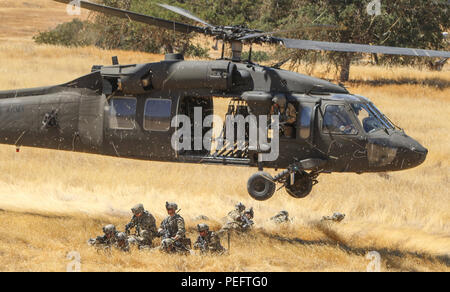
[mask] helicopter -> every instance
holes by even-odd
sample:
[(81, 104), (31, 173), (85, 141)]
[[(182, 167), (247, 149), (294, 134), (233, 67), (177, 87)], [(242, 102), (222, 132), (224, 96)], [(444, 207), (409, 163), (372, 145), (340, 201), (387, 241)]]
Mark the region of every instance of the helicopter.
[[(251, 61), (251, 44), (272, 44), (294, 49), (373, 53), (449, 58), (450, 52), (405, 48), (292, 39), (277, 37), (275, 32), (266, 32), (238, 26), (214, 26), (181, 8), (163, 4), (159, 6), (203, 24), (199, 26), (162, 19), (85, 1), (78, 1), (81, 8), (182, 33), (199, 33), (222, 41), (222, 56), (219, 60), (186, 61), (182, 54), (167, 54), (161, 62), (121, 65), (117, 57), (112, 57), (112, 65), (94, 65), (90, 73), (66, 84), (37, 88), (0, 91), (0, 143), (4, 144), (97, 154), (132, 159), (155, 161), (254, 167), (259, 170), (248, 179), (247, 190), (252, 199), (263, 201), (273, 197), (279, 183), (293, 198), (304, 198), (310, 194), (320, 174), (337, 172), (358, 173), (398, 171), (416, 167), (425, 161), (428, 150), (398, 127), (367, 98), (350, 93), (345, 87), (320, 79), (281, 69), (277, 66), (269, 67), (256, 64)], [(226, 127), (224, 122), (220, 137), (207, 136), (214, 124), (202, 122), (215, 112), (214, 103), (215, 98), (229, 99), (227, 118), (243, 117), (247, 123), (242, 127)], [(175, 136), (182, 126), (189, 132), (196, 132), (197, 137)], [(241, 60), (244, 44), (250, 45), (249, 60)], [(224, 56), (225, 44), (231, 44), (232, 55), (231, 59)], [(177, 118), (181, 116), (195, 122), (186, 127)], [(239, 130), (244, 136), (242, 143), (237, 143), (236, 134)], [(216, 147), (211, 140), (228, 141)], [(273, 176), (264, 169), (282, 171)], [(275, 148), (277, 155), (271, 159), (266, 159)], [(71, 0), (53, 0), (68, 5)], [(210, 142), (197, 148), (202, 139)], [(247, 117), (270, 117), (265, 120)]]

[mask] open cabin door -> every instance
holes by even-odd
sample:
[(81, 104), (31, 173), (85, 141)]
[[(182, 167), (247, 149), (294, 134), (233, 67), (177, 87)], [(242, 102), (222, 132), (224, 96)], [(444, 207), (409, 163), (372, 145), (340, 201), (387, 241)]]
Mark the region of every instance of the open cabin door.
[(175, 143), (176, 143), (177, 157), (202, 157), (210, 155), (211, 151), (211, 143), (204, 143), (204, 138), (213, 127), (212, 122), (208, 122), (208, 117), (212, 117), (214, 113), (214, 103), (212, 97), (192, 97), (186, 96), (179, 99), (177, 119), (176, 121), (178, 134)]
[[(248, 114), (247, 104), (243, 101), (224, 99), (214, 100), (214, 97), (185, 97), (180, 99), (177, 119), (178, 131), (184, 127), (183, 132), (188, 134), (182, 136), (178, 134), (176, 138), (177, 148), (177, 156), (178, 160), (186, 162), (224, 164), (249, 165), (248, 152), (248, 144), (246, 140), (240, 148), (237, 147), (237, 128), (230, 130), (226, 130), (226, 122), (227, 116), (231, 118), (239, 116), (245, 118)], [(249, 130), (248, 125), (243, 129), (244, 137), (248, 137)], [(183, 121), (190, 125), (188, 129)], [(215, 109), (216, 102), (218, 104)]]

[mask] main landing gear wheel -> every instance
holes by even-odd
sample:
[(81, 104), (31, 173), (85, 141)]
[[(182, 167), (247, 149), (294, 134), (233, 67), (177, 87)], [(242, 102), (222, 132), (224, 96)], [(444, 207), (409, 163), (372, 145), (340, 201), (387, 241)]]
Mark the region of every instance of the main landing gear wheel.
[(259, 201), (263, 201), (267, 200), (272, 197), (276, 189), (276, 185), (271, 175), (265, 172), (259, 171), (261, 172), (256, 173), (250, 177), (247, 184), (247, 188), (248, 192), (252, 198)]
[(294, 182), (295, 183), (291, 184), (291, 175), (287, 180), (286, 190), (289, 195), (295, 198), (304, 198), (309, 195), (312, 190), (312, 188), (316, 181), (311, 178), (306, 172), (302, 171), (303, 172), (296, 172), (294, 176)]

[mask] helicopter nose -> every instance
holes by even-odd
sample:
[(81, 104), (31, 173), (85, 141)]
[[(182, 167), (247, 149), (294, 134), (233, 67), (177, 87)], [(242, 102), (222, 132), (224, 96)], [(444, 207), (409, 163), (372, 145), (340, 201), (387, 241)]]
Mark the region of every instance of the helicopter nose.
[(428, 152), (428, 150), (417, 142), (416, 141), (417, 145), (411, 147), (410, 150), (412, 152), (413, 160), (415, 160), (416, 165), (418, 165), (422, 164), (425, 160), (427, 156)]
[(410, 137), (407, 136), (406, 143), (399, 148), (397, 162), (401, 169), (406, 169), (415, 167), (421, 165), (425, 160), (428, 154), (428, 150), (418, 142)]

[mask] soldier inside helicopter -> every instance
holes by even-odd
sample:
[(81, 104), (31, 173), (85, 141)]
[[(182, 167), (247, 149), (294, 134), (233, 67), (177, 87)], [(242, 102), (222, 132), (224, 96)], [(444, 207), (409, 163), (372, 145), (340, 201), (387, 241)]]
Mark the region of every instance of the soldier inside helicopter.
[(280, 124), (280, 132), (281, 136), (288, 138), (295, 138), (295, 129), (297, 121), (297, 112), (295, 106), (291, 103), (287, 101), (285, 95), (278, 95), (280, 96), (275, 96), (272, 100), (273, 103), (270, 111), (270, 115), (278, 115)]

